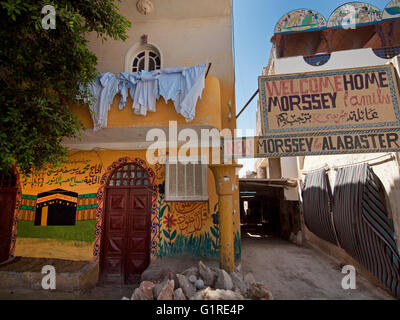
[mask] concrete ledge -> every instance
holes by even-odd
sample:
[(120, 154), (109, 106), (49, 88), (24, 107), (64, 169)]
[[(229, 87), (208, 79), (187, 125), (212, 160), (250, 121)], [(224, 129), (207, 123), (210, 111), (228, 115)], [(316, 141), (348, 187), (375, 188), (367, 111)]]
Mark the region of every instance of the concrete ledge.
[[(76, 272), (66, 273), (56, 273), (56, 289), (53, 291), (68, 292), (84, 292), (96, 286), (99, 276), (99, 264), (93, 260), (87, 264)], [(39, 272), (22, 272), (0, 271), (0, 289), (24, 289), (43, 290), (41, 283), (44, 275)]]

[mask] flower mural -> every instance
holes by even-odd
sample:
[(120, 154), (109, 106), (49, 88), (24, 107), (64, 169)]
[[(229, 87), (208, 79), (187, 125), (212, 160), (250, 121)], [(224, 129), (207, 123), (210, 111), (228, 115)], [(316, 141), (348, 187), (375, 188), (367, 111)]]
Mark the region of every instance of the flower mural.
[(168, 213), (163, 217), (164, 221), (163, 222), (168, 229), (170, 229), (176, 225), (177, 219), (174, 218), (172, 214)]
[[(152, 225), (152, 255), (161, 258), (165, 258), (185, 254), (201, 257), (205, 257), (214, 258), (218, 257), (220, 248), (219, 223), (219, 206), (217, 201), (210, 209), (208, 202), (195, 203), (191, 202), (167, 202), (165, 198), (165, 180), (158, 180), (154, 187), (156, 194), (153, 204)], [(236, 258), (240, 257), (240, 236), (238, 232), (235, 236), (235, 254)], [(156, 174), (162, 172), (162, 169), (156, 170)]]

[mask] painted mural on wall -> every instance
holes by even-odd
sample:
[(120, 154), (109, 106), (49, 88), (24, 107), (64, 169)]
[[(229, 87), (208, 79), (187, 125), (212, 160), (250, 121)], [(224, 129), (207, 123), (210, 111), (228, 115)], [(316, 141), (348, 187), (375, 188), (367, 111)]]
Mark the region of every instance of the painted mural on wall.
[[(119, 158), (115, 156), (123, 152), (105, 152), (78, 152), (70, 156), (70, 162), (61, 168), (53, 168), (22, 178), (22, 200), (19, 213), (18, 237), (27, 238), (33, 238), (82, 241), (93, 243), (93, 253), (94, 259), (99, 259), (100, 254), (104, 209), (104, 191), (108, 177), (118, 167), (127, 163), (136, 163), (144, 168), (148, 172), (153, 190), (152, 199), (151, 256), (161, 258), (184, 254), (206, 257), (218, 257), (219, 248), (218, 207), (216, 193), (210, 192), (210, 198), (208, 202), (165, 202), (165, 166), (158, 164), (150, 167), (144, 159), (145, 151), (128, 152), (142, 157), (131, 156)], [(63, 216), (62, 226), (52, 221), (53, 211), (60, 204), (67, 211)], [(240, 235), (238, 229), (235, 238), (235, 255), (240, 258)], [(47, 205), (47, 216), (42, 211)], [(110, 163), (108, 159), (119, 159)], [(75, 224), (72, 223), (75, 216)]]
[(400, 18), (400, 0), (392, 0), (385, 8), (383, 14), (383, 20), (390, 19)]
[[(99, 259), (100, 254), (104, 209), (104, 191), (107, 179), (117, 167), (127, 163), (136, 163), (147, 170), (153, 190), (152, 198), (151, 229), (151, 256), (161, 258), (184, 254), (205, 257), (217, 257), (219, 252), (218, 205), (218, 198), (215, 192), (210, 192), (210, 198), (208, 202), (165, 202), (165, 166), (158, 164), (149, 166), (145, 160), (145, 151), (127, 152), (133, 156), (117, 157), (124, 152), (116, 151), (100, 151), (98, 152), (79, 152), (70, 155), (70, 161), (63, 168), (53, 168), (22, 178), (22, 199), (18, 214), (19, 221), (18, 228), (18, 238), (55, 239), (65, 241), (85, 241), (93, 244), (92, 249), (94, 259)], [(240, 235), (238, 229), (235, 236), (235, 252), (238, 259), (240, 256)], [(62, 215), (63, 222), (57, 219), (53, 221), (53, 214), (61, 214), (60, 207), (53, 212), (60, 205), (66, 210)], [(209, 184), (215, 185), (213, 179)]]
[[(102, 220), (104, 204), (104, 188), (108, 177), (112, 172), (116, 168), (127, 163), (134, 163), (139, 164), (147, 171), (153, 185), (151, 227), (151, 254), (155, 257), (169, 257), (181, 254), (209, 257), (217, 256), (219, 248), (218, 241), (219, 241), (218, 228), (215, 224), (218, 220), (214, 218), (217, 213), (217, 207), (214, 203), (214, 211), (210, 212), (208, 202), (165, 202), (165, 167), (161, 165), (152, 166), (148, 166), (146, 162), (138, 158), (125, 157), (120, 159), (109, 166), (101, 180), (101, 185), (98, 195), (98, 206), (96, 214), (98, 221), (96, 227), (96, 240), (94, 252), (94, 257), (99, 258), (101, 245), (101, 236)], [(216, 203), (216, 198), (209, 201)]]
[(367, 3), (361, 2), (351, 2), (344, 4), (333, 11), (328, 20), (328, 21), (319, 13), (313, 10), (307, 9), (300, 9), (291, 11), (282, 17), (275, 26), (275, 33), (277, 34), (293, 32), (310, 31), (319, 30), (327, 28), (352, 28), (356, 25), (360, 25), (379, 22), (379, 21), (391, 19), (400, 19), (400, 0), (392, 0), (384, 9), (383, 11), (376, 7)]
[(275, 33), (281, 33), (299, 31), (309, 31), (324, 28), (328, 25), (325, 19), (322, 15), (315, 11), (307, 9), (298, 9), (290, 12), (281, 18), (276, 25), (275, 29)]
[(62, 186), (71, 188), (82, 187), (88, 188), (94, 185), (98, 185), (100, 182), (102, 167), (101, 163), (94, 163), (89, 160), (83, 160), (79, 161), (72, 161), (62, 168), (53, 168), (36, 173), (25, 177), (22, 183), (24, 188), (39, 189), (57, 187), (62, 187)]
[[(219, 208), (218, 201), (210, 212), (208, 209), (208, 203), (176, 203), (170, 204), (165, 202), (165, 194), (159, 194), (152, 220), (152, 253), (156, 256), (162, 258), (185, 254), (203, 257), (219, 257), (220, 243), (218, 211)], [(203, 228), (199, 229), (186, 229), (186, 222), (182, 224), (178, 221), (187, 221), (183, 218), (189, 211), (192, 216), (197, 216), (197, 224), (206, 212), (207, 217), (203, 219)], [(241, 258), (241, 242), (239, 230), (234, 235), (234, 251), (236, 260)], [(194, 219), (191, 223), (197, 225)], [(174, 211), (178, 205), (178, 211)], [(181, 208), (187, 209), (182, 212)], [(189, 210), (186, 208), (192, 208), (193, 210)]]
[(95, 239), (94, 229), (96, 221), (97, 191), (103, 169), (103, 165), (99, 156), (96, 152), (79, 152), (70, 155), (68, 163), (61, 167), (49, 168), (21, 178), (22, 192), (21, 203), (18, 213), (18, 238), (39, 239), (55, 239), (61, 241), (74, 241), (92, 243)]
[(218, 256), (219, 248), (219, 242), (218, 221), (217, 217), (218, 213), (218, 205), (214, 205), (214, 210), (210, 213), (208, 207), (208, 203), (166, 203), (164, 194), (160, 193), (153, 211), (152, 224), (152, 252), (155, 256), (163, 258), (181, 254), (186, 254), (204, 257), (213, 257)]
[(76, 217), (77, 198), (78, 194), (77, 193), (61, 189), (58, 189), (47, 192), (38, 194), (35, 217), (35, 225), (47, 226), (48, 225), (75, 225)]
[(209, 209), (208, 207), (208, 203), (200, 202), (199, 203), (193, 202), (178, 202), (172, 204), (172, 211), (176, 213), (177, 217), (177, 224), (180, 230), (181, 231), (186, 233), (191, 234), (202, 231), (204, 227), (207, 222)]
[(331, 15), (328, 21), (328, 27), (338, 27), (363, 24), (371, 23), (381, 21), (382, 17), (382, 12), (377, 8), (369, 4), (364, 3), (360, 2), (351, 2), (341, 6), (334, 11)]

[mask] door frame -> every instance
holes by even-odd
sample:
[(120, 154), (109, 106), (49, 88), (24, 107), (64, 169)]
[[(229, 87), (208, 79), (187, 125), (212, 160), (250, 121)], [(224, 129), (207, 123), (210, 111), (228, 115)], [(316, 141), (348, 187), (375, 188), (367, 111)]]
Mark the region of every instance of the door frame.
[(14, 175), (15, 179), (15, 184), (16, 194), (14, 198), (14, 208), (12, 216), (12, 228), (10, 237), (9, 258), (9, 259), (13, 259), (14, 258), (17, 236), (17, 231), (18, 215), (20, 208), (22, 200), (22, 190), (21, 186), (20, 175), (16, 167), (12, 165), (11, 171)]
[[(13, 230), (14, 218), (16, 199), (16, 187), (0, 187), (0, 193), (6, 195), (6, 199), (12, 200), (12, 204), (10, 208), (7, 212), (3, 212), (7, 217), (6, 223), (8, 228), (4, 228), (4, 230), (7, 234), (6, 243), (2, 243), (2, 248), (4, 244), (5, 245), (7, 249), (8, 255), (6, 256), (4, 260), (2, 255), (0, 258), (0, 263), (7, 261), (11, 258), (10, 255), (11, 246), (13, 233), (12, 230)], [(8, 202), (8, 200), (5, 201)]]
[[(125, 165), (129, 164), (133, 164), (140, 167), (147, 172), (149, 183), (146, 187), (151, 194), (151, 200), (150, 215), (154, 214), (154, 208), (158, 195), (158, 189), (155, 183), (155, 174), (152, 168), (147, 165), (147, 162), (139, 158), (127, 157), (116, 160), (108, 167), (101, 180), (97, 195), (97, 208), (96, 215), (97, 221), (95, 230), (96, 240), (95, 240), (93, 253), (94, 259), (99, 265), (99, 276), (101, 276), (100, 266), (101, 262), (104, 243), (103, 244), (104, 232), (104, 225), (106, 210), (106, 190), (109, 188), (115, 188), (106, 186), (116, 170)], [(151, 243), (151, 223), (150, 226), (150, 261), (152, 252)]]
[[(127, 189), (129, 190), (128, 205), (128, 209), (131, 210), (131, 190), (141, 190), (149, 192), (149, 203), (148, 205), (149, 209), (148, 216), (149, 214), (148, 220), (149, 218), (148, 230), (146, 231), (148, 239), (148, 251), (146, 257), (150, 264), (151, 258), (151, 216), (152, 212), (151, 199), (151, 194), (152, 190), (144, 186), (134, 186), (130, 187), (123, 186), (115, 187), (106, 187), (105, 192), (105, 202), (104, 219), (107, 214), (107, 196), (108, 190), (112, 190)], [(104, 257), (104, 249), (105, 241), (103, 241), (106, 235), (106, 218), (103, 223), (103, 230), (101, 238), (101, 249), (99, 261), (99, 274), (101, 280), (102, 274), (102, 265)], [(122, 274), (123, 280), (123, 284), (126, 284), (127, 276), (127, 271), (125, 267), (126, 265), (126, 260), (127, 250), (126, 250), (128, 230), (125, 230), (124, 238), (125, 238), (123, 257), (124, 257), (124, 269)], [(128, 223), (128, 219), (124, 222)]]

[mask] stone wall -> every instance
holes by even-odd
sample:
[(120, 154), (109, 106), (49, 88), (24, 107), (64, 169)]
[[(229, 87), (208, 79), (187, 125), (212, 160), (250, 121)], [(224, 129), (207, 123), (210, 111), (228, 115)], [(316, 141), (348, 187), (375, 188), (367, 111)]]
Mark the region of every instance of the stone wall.
[[(83, 292), (93, 287), (97, 284), (99, 275), (99, 264), (93, 261), (89, 263), (76, 272), (60, 273), (56, 273), (56, 291), (67, 292)], [(5, 289), (24, 289), (43, 290), (41, 283), (43, 278), (45, 275), (39, 272), (22, 272), (0, 271), (0, 288)]]

